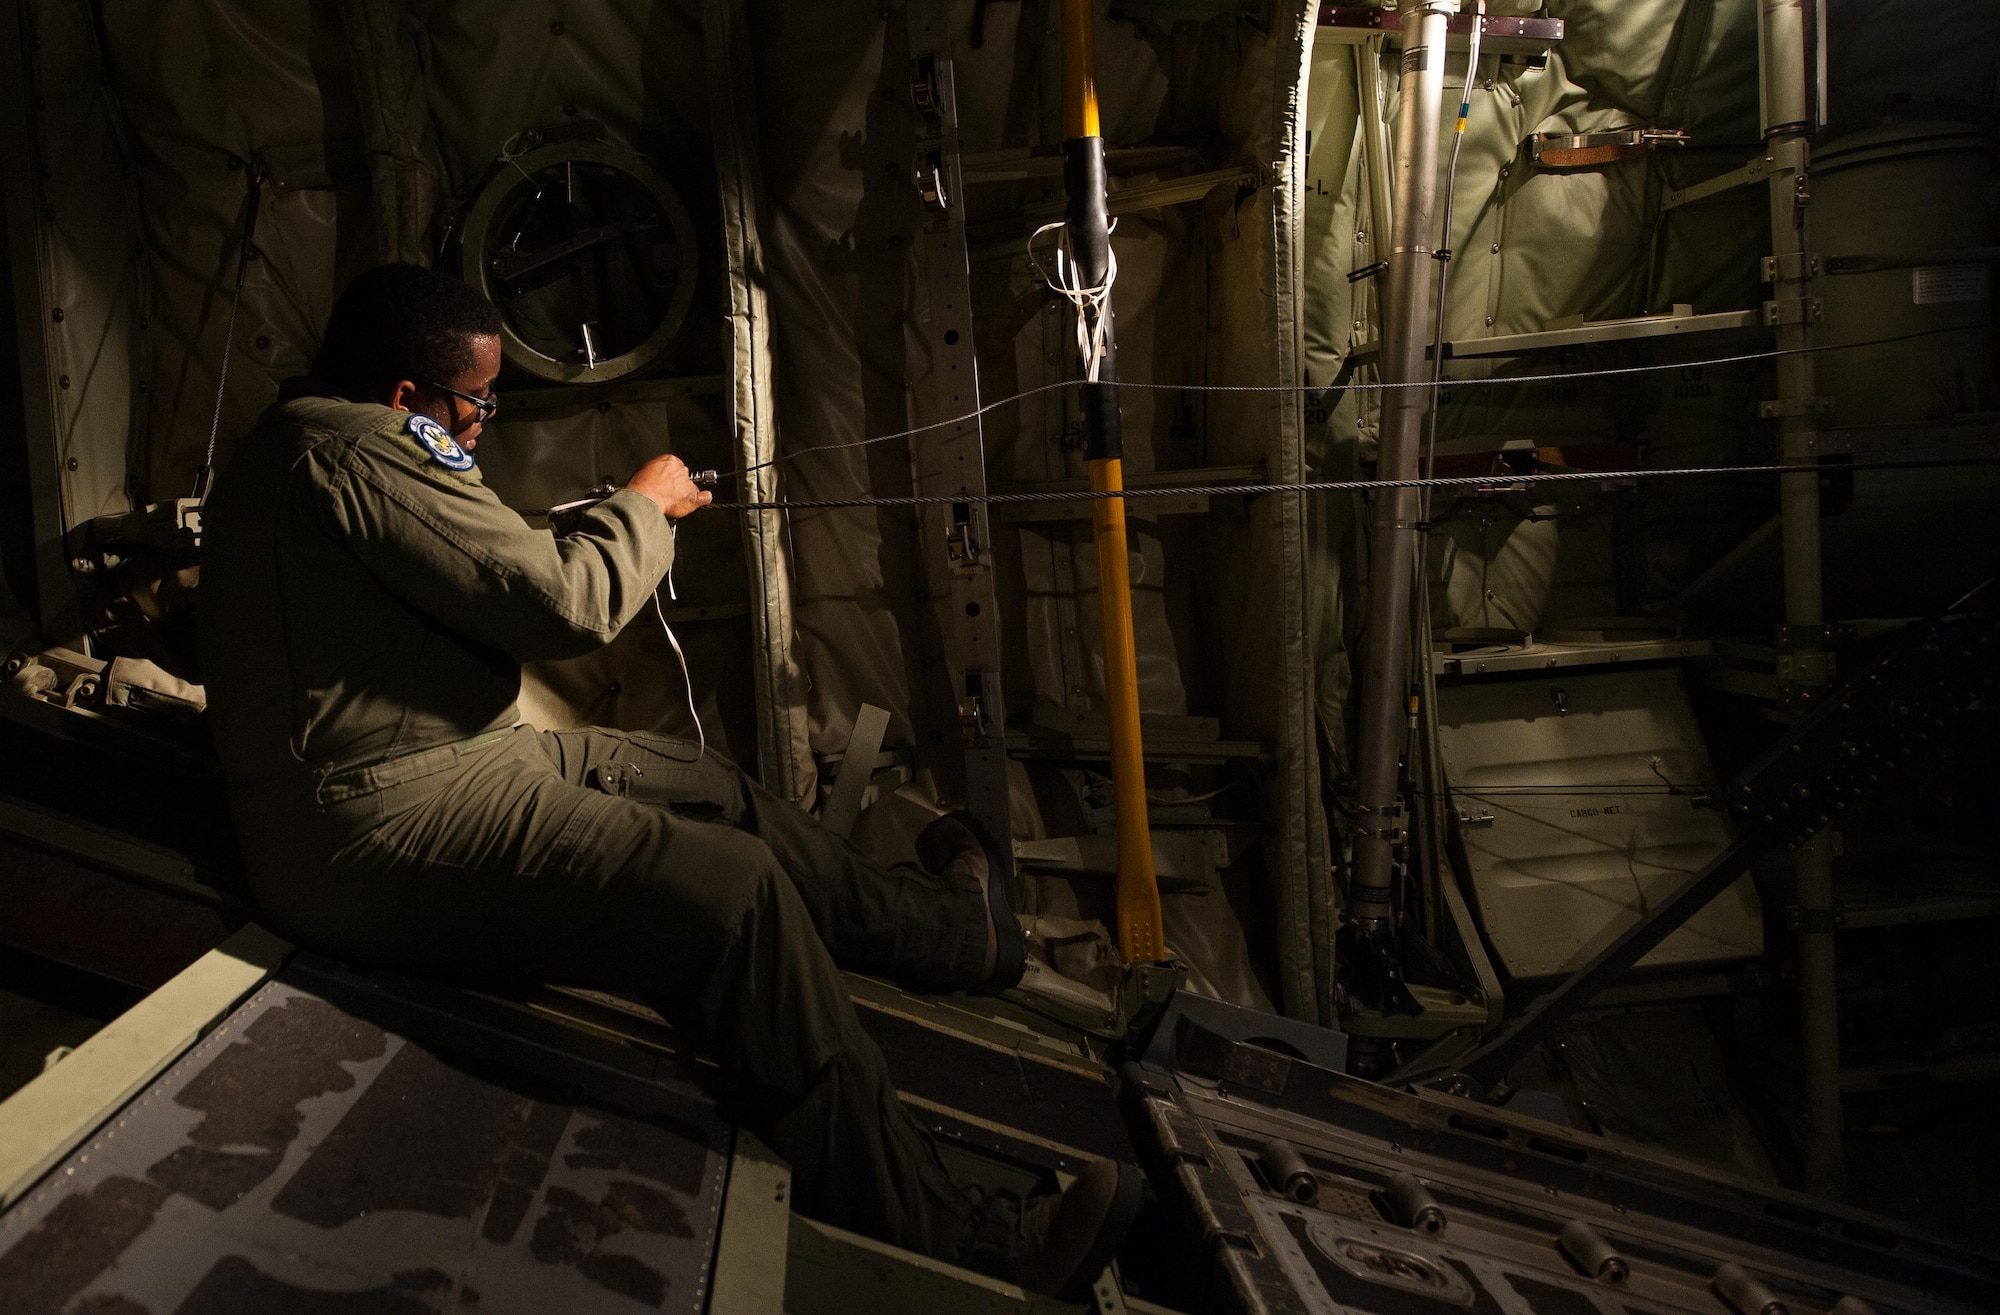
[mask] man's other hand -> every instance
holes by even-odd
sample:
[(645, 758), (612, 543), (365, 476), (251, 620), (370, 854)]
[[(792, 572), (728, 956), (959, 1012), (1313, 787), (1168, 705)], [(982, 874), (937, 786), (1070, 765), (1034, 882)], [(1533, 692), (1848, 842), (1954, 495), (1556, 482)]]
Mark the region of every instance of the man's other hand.
[(670, 519), (677, 520), (712, 501), (712, 493), (697, 486), (681, 458), (668, 454), (650, 460), (629, 480), (625, 487), (642, 494), (659, 506), (663, 514)]

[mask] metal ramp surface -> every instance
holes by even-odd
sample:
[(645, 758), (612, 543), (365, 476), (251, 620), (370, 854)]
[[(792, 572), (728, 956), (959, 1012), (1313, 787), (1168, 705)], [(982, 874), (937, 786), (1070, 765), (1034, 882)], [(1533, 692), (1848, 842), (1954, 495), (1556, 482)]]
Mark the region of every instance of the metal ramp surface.
[(597, 1073), (586, 1062), (538, 1073), (418, 1042), (350, 1012), (286, 974), (265, 984), (0, 1218), (0, 1309), (14, 1315), (88, 1311), (93, 1315), (427, 1315), (435, 1313), (702, 1311), (734, 1133), (695, 1087), (669, 1078)]

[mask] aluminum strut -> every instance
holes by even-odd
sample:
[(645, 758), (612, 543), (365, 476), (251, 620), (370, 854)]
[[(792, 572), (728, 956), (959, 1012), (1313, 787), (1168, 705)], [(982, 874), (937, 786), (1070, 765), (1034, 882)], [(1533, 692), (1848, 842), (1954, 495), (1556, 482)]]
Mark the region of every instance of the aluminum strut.
[[(1825, 123), (1824, 0), (1761, 0), (1758, 32), (1762, 121), (1768, 157), (1793, 163), (1772, 171), (1768, 180), (1774, 276), (1772, 307), (1813, 307), (1809, 136)], [(1796, 677), (1781, 692), (1781, 710), (1797, 714), (1819, 698), (1834, 676), (1834, 658), (1825, 641), (1818, 457), (1818, 417), (1809, 404), (1818, 395), (1813, 325), (1808, 315), (1766, 315), (1775, 329), (1777, 405), (1780, 459), (1804, 468), (1779, 476), (1785, 647), (1791, 649)], [(1798, 945), (1805, 1123), (1804, 1186), (1813, 1192), (1832, 1193), (1841, 1180), (1843, 1123), (1839, 1079), (1835, 936), (1830, 920), (1833, 901), (1832, 837), (1818, 834), (1798, 848), (1795, 864), (1800, 908), (1815, 914), (1802, 923)]]
[[(1122, 447), (1110, 289), (1113, 269), (1106, 204), (1105, 164), (1095, 85), (1093, 6), (1086, 0), (1062, 0), (1065, 135), (1063, 146), (1066, 236), (1077, 290), (1103, 290), (1078, 298), (1085, 377), (1081, 390), (1085, 442), (1092, 490), (1102, 492), (1123, 488)], [(1106, 497), (1092, 503), (1099, 604), (1105, 665), (1104, 680), (1110, 731), (1118, 845), (1116, 896), (1119, 945), (1125, 963), (1162, 960), (1166, 953), (1149, 826), (1139, 706), (1124, 499)]]
[[(1419, 1008), (1402, 978), (1391, 892), (1394, 861), (1405, 840), (1405, 809), (1399, 786), (1408, 711), (1406, 699), (1411, 667), (1410, 611), (1420, 548), (1423, 493), (1410, 488), (1384, 488), (1373, 499), (1367, 630), (1363, 650), (1363, 689), (1356, 760), (1357, 814), (1348, 911), (1339, 942), (1343, 985), (1360, 1004), (1387, 1012), (1416, 1013)], [(1425, 359), (1436, 225), (1437, 166), (1448, 18), (1457, 11), (1456, 0), (1403, 0), (1400, 23), (1408, 38), (1401, 60), (1393, 222), (1382, 310), (1381, 369), (1387, 383), (1417, 383), (1430, 377)], [(1397, 388), (1384, 395), (1377, 476), (1383, 480), (1409, 480), (1419, 475), (1427, 397), (1422, 388)]]
[(914, 425), (939, 424), (910, 449), (913, 492), (950, 499), (917, 510), (926, 578), (952, 705), (920, 720), (918, 732), (943, 802), (963, 807), (978, 820), (1009, 863), (1012, 852), (1001, 661), (1002, 647), (987, 504), (987, 477), (979, 397), (951, 43), (951, 7), (942, 0), (911, 0), (907, 12), (911, 64), (907, 83), (916, 126), (910, 174), (923, 207), (919, 230), (914, 236), (912, 272), (923, 291), (908, 328), (910, 420)]

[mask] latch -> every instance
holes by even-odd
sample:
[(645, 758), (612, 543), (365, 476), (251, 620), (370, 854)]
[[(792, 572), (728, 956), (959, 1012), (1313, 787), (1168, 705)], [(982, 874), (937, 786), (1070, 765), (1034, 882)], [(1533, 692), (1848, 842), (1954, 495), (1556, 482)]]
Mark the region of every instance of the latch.
[(1763, 306), (1763, 322), (1767, 327), (1819, 323), (1823, 314), (1823, 300), (1818, 297), (1805, 298), (1790, 298), (1765, 302)]
[(949, 200), (945, 183), (946, 168), (942, 149), (938, 147), (922, 147), (917, 153), (912, 172), (912, 179), (926, 205), (940, 211), (949, 210)]
[(1496, 815), (1490, 810), (1465, 806), (1459, 806), (1456, 810), (1456, 818), (1462, 830), (1478, 829), (1492, 827), (1496, 822)]
[(957, 700), (962, 732), (968, 741), (983, 741), (990, 738), (986, 681), (986, 673), (980, 668), (969, 668), (964, 674), (961, 697)]
[(934, 53), (925, 51), (914, 59), (910, 90), (913, 105), (920, 113), (933, 116), (941, 115), (943, 107), (938, 61)]
[(1573, 134), (1535, 134), (1530, 143), (1532, 159), (1541, 168), (1554, 169), (1592, 167), (1641, 157), (1654, 148), (1685, 146), (1689, 140), (1687, 132), (1675, 129), (1625, 128)]
[(986, 539), (983, 526), (984, 508), (968, 500), (951, 503), (952, 519), (946, 530), (946, 550), (953, 569), (962, 574), (971, 574), (987, 564)]

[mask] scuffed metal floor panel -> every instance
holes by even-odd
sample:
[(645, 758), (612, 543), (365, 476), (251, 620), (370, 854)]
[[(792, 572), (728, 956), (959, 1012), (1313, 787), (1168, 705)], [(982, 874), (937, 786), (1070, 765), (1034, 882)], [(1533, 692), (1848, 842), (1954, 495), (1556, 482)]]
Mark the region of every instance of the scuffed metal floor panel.
[(258, 1315), (425, 1315), (436, 1313), (699, 1311), (703, 1307), (732, 1131), (695, 1091), (654, 1084), (640, 1110), (591, 1101), (574, 1085), (449, 1055), (380, 1028), (293, 984), (268, 983), (0, 1219), (0, 1309), (11, 1315)]

